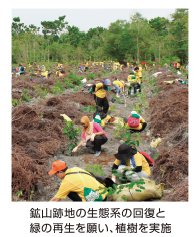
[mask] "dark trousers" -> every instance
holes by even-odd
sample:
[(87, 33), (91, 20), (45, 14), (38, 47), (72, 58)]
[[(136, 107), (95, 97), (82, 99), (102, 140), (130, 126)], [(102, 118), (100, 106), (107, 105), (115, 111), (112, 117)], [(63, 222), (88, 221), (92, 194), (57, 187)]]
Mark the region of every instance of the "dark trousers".
[(107, 113), (109, 108), (109, 104), (107, 98), (106, 97), (102, 98), (100, 98), (95, 95), (94, 96), (94, 100), (95, 98), (96, 105), (103, 108), (103, 111), (106, 115)]
[(141, 87), (139, 83), (132, 83), (130, 87), (129, 88), (128, 95), (131, 95), (132, 86), (134, 89), (134, 94), (138, 93), (137, 92), (137, 90), (138, 88), (140, 93), (141, 91)]
[(101, 146), (106, 143), (108, 139), (107, 138), (105, 135), (97, 135), (96, 137), (95, 135), (94, 141), (92, 141), (89, 139), (86, 144), (86, 147), (90, 147), (93, 148), (94, 146), (94, 150), (97, 151), (101, 151)]

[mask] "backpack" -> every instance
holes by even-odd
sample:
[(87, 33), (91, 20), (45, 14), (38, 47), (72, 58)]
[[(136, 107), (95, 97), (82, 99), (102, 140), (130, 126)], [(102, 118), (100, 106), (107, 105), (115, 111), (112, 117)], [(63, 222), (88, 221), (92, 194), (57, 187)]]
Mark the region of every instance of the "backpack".
[(131, 127), (138, 127), (140, 123), (140, 119), (135, 117), (129, 116), (128, 121), (128, 126)]
[(154, 164), (154, 160), (150, 157), (151, 156), (146, 153), (141, 151), (138, 152), (143, 155), (146, 159), (149, 165), (149, 166), (153, 166)]
[(24, 71), (24, 67), (22, 65), (20, 69), (22, 71)]

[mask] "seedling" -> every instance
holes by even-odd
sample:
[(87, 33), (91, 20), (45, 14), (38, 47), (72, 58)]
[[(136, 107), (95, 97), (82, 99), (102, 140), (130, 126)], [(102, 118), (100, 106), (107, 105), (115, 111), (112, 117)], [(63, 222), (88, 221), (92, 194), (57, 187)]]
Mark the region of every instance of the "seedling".
[(87, 111), (89, 113), (97, 111), (96, 110), (96, 106), (89, 106), (80, 110), (83, 111)]
[(30, 196), (30, 201), (34, 195), (35, 197), (34, 191), (32, 189)]
[(17, 192), (16, 194), (19, 198), (22, 194), (22, 190), (21, 190)]
[(162, 178), (163, 178), (165, 171), (166, 170), (160, 169), (161, 172), (162, 170)]
[(102, 168), (102, 165), (98, 164), (93, 165), (91, 166), (87, 164), (86, 167), (86, 171), (91, 172), (95, 175), (99, 175), (104, 176), (104, 172)]
[(43, 118), (44, 116), (42, 112), (40, 112), (40, 117)]
[(79, 140), (78, 137), (80, 133), (80, 129), (78, 128), (74, 128), (75, 123), (74, 121), (70, 121), (64, 120), (64, 121), (66, 125), (67, 126), (63, 128), (64, 132), (63, 135), (68, 136), (69, 140), (69, 151), (71, 151), (76, 144), (77, 144)]

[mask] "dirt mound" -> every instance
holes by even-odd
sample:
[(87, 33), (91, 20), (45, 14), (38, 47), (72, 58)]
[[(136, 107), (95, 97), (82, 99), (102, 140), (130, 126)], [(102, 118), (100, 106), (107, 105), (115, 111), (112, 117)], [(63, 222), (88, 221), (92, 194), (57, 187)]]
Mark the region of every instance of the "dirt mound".
[[(151, 132), (154, 137), (160, 137), (164, 138), (159, 147), (159, 157), (155, 161), (155, 165), (152, 174), (154, 179), (158, 182), (162, 182), (166, 183), (165, 188), (174, 188), (178, 186), (188, 175), (188, 86), (185, 84), (176, 83), (169, 85), (164, 84), (164, 80), (168, 80), (166, 70), (162, 69), (162, 73), (158, 77), (157, 86), (162, 88), (160, 92), (149, 102), (151, 112), (150, 125)], [(172, 196), (173, 200), (177, 201), (179, 197)], [(175, 76), (170, 74), (173, 79), (178, 78)], [(171, 198), (171, 194), (168, 198), (168, 202)], [(157, 71), (161, 71), (159, 67)]]
[(68, 149), (69, 141), (67, 137), (63, 135), (63, 128), (66, 126), (60, 114), (65, 114), (77, 123), (80, 122), (80, 118), (85, 115), (90, 115), (87, 113), (82, 111), (73, 104), (75, 103), (65, 99), (63, 95), (45, 99), (44, 105), (35, 105), (30, 107), (25, 105), (22, 105), (13, 109), (12, 114), (12, 170), (13, 174), (12, 179), (12, 192), (15, 193), (22, 189), (23, 193), (23, 196), (26, 200), (30, 197), (31, 191), (35, 191), (38, 179), (45, 182), (42, 176), (44, 170), (48, 170), (48, 159), (59, 152), (62, 153)]
[(80, 104), (84, 106), (84, 107), (93, 106), (95, 105), (94, 95), (91, 95), (93, 94), (82, 92), (81, 94), (81, 90), (80, 92), (73, 93), (69, 95), (65, 95), (64, 98), (64, 99), (69, 101), (69, 100), (80, 103)]

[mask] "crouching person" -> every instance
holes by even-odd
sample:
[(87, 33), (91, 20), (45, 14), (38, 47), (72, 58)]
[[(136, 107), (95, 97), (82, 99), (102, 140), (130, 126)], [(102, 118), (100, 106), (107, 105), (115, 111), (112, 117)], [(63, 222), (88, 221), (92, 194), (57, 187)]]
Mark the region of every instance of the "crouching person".
[(132, 111), (128, 118), (127, 120), (127, 118), (123, 118), (125, 125), (128, 125), (131, 132), (141, 132), (146, 128), (147, 124), (143, 117), (139, 115), (138, 115), (136, 111)]
[(72, 152), (76, 152), (79, 147), (84, 146), (91, 148), (94, 148), (95, 154), (95, 156), (99, 156), (101, 152), (101, 146), (107, 142), (108, 138), (108, 136), (101, 127), (98, 123), (94, 122), (90, 122), (90, 119), (87, 117), (89, 116), (85, 116), (81, 118), (81, 125), (83, 126), (82, 135), (82, 139), (80, 143), (72, 150)]
[(104, 194), (99, 194), (103, 192), (103, 191), (98, 189), (100, 188), (98, 187), (104, 188), (104, 185), (97, 181), (93, 175), (86, 171), (78, 167), (74, 167), (69, 169), (68, 168), (65, 162), (60, 160), (56, 161), (52, 163), (52, 169), (47, 173), (50, 175), (55, 175), (60, 179), (62, 180), (60, 187), (58, 191), (54, 197), (49, 201), (52, 202), (57, 202), (61, 200), (62, 199), (66, 199), (67, 195), (72, 201), (81, 201), (85, 202), (88, 201), (106, 201), (107, 197), (106, 198), (107, 192)]
[[(144, 156), (137, 151), (138, 150), (126, 144), (123, 144), (118, 147), (118, 153), (114, 155), (116, 158), (112, 168), (112, 179), (115, 183), (116, 181), (116, 175), (117, 173), (121, 173), (123, 174), (126, 181), (126, 182), (130, 182), (138, 180), (141, 178), (149, 178), (151, 174), (151, 172), (149, 164)], [(124, 170), (126, 167), (126, 171)]]

